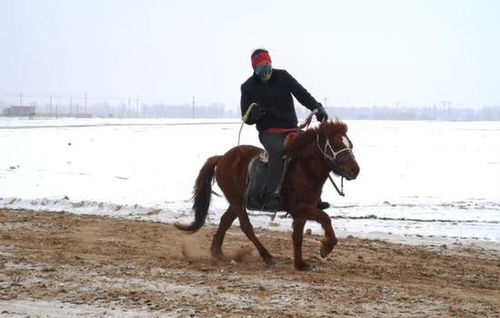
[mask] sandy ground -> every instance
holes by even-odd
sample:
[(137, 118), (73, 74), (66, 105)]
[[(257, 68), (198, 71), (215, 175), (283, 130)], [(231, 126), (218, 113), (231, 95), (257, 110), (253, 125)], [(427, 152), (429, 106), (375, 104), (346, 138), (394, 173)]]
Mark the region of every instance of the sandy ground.
[(500, 317), (500, 254), (497, 250), (468, 245), (453, 244), (422, 247), (351, 238), (342, 239), (331, 255), (324, 259), (319, 258), (320, 236), (306, 235), (304, 243), (304, 253), (313, 269), (307, 273), (294, 270), (292, 263), (291, 234), (262, 230), (257, 231), (258, 236), (279, 262), (275, 267), (266, 267), (251, 244), (237, 226), (233, 227), (226, 236), (225, 250), (229, 260), (216, 262), (208, 256), (208, 249), (215, 228), (207, 226), (194, 235), (182, 234), (171, 225), (60, 213), (0, 210), (0, 317), (72, 317), (118, 316), (153, 317), (324, 317), (340, 316), (371, 317)]

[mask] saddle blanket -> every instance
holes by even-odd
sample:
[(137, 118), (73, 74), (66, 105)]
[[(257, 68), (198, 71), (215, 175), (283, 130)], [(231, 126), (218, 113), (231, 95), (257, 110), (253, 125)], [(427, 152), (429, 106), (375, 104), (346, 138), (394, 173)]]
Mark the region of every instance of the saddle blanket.
[[(266, 185), (265, 183), (265, 179), (267, 167), (267, 160), (262, 160), (267, 156), (261, 153), (249, 162), (246, 188), (245, 195), (245, 207), (250, 210), (271, 212), (284, 211), (282, 204), (278, 206), (266, 206), (266, 202), (262, 192)], [(289, 160), (285, 158), (283, 176), (286, 172), (286, 168)]]

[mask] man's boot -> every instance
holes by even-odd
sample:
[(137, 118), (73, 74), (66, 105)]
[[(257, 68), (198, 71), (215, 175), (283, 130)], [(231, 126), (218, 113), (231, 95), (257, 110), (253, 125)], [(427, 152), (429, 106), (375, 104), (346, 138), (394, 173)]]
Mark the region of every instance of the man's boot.
[(317, 205), (317, 208), (321, 210), (329, 209), (330, 205), (328, 202), (322, 201), (321, 198)]

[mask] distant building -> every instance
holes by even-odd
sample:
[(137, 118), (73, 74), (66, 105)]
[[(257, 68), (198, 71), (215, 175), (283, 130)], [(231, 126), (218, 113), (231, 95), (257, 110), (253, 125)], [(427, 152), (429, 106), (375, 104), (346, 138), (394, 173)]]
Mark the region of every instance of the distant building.
[(74, 117), (79, 118), (91, 118), (94, 116), (90, 113), (78, 113), (74, 115), (76, 116)]
[(10, 116), (15, 117), (13, 116), (26, 117), (30, 117), (30, 118), (34, 117), (36, 113), (36, 109), (35, 106), (10, 106), (12, 107), (5, 108), (4, 111), (4, 115), (6, 116)]

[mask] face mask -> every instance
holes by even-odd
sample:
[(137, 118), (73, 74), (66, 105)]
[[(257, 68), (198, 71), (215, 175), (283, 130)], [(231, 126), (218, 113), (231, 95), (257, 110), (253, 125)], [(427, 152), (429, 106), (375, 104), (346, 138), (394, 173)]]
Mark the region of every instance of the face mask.
[(254, 71), (257, 76), (263, 81), (265, 81), (269, 80), (272, 74), (272, 64), (268, 63), (268, 64), (258, 66), (254, 66)]

